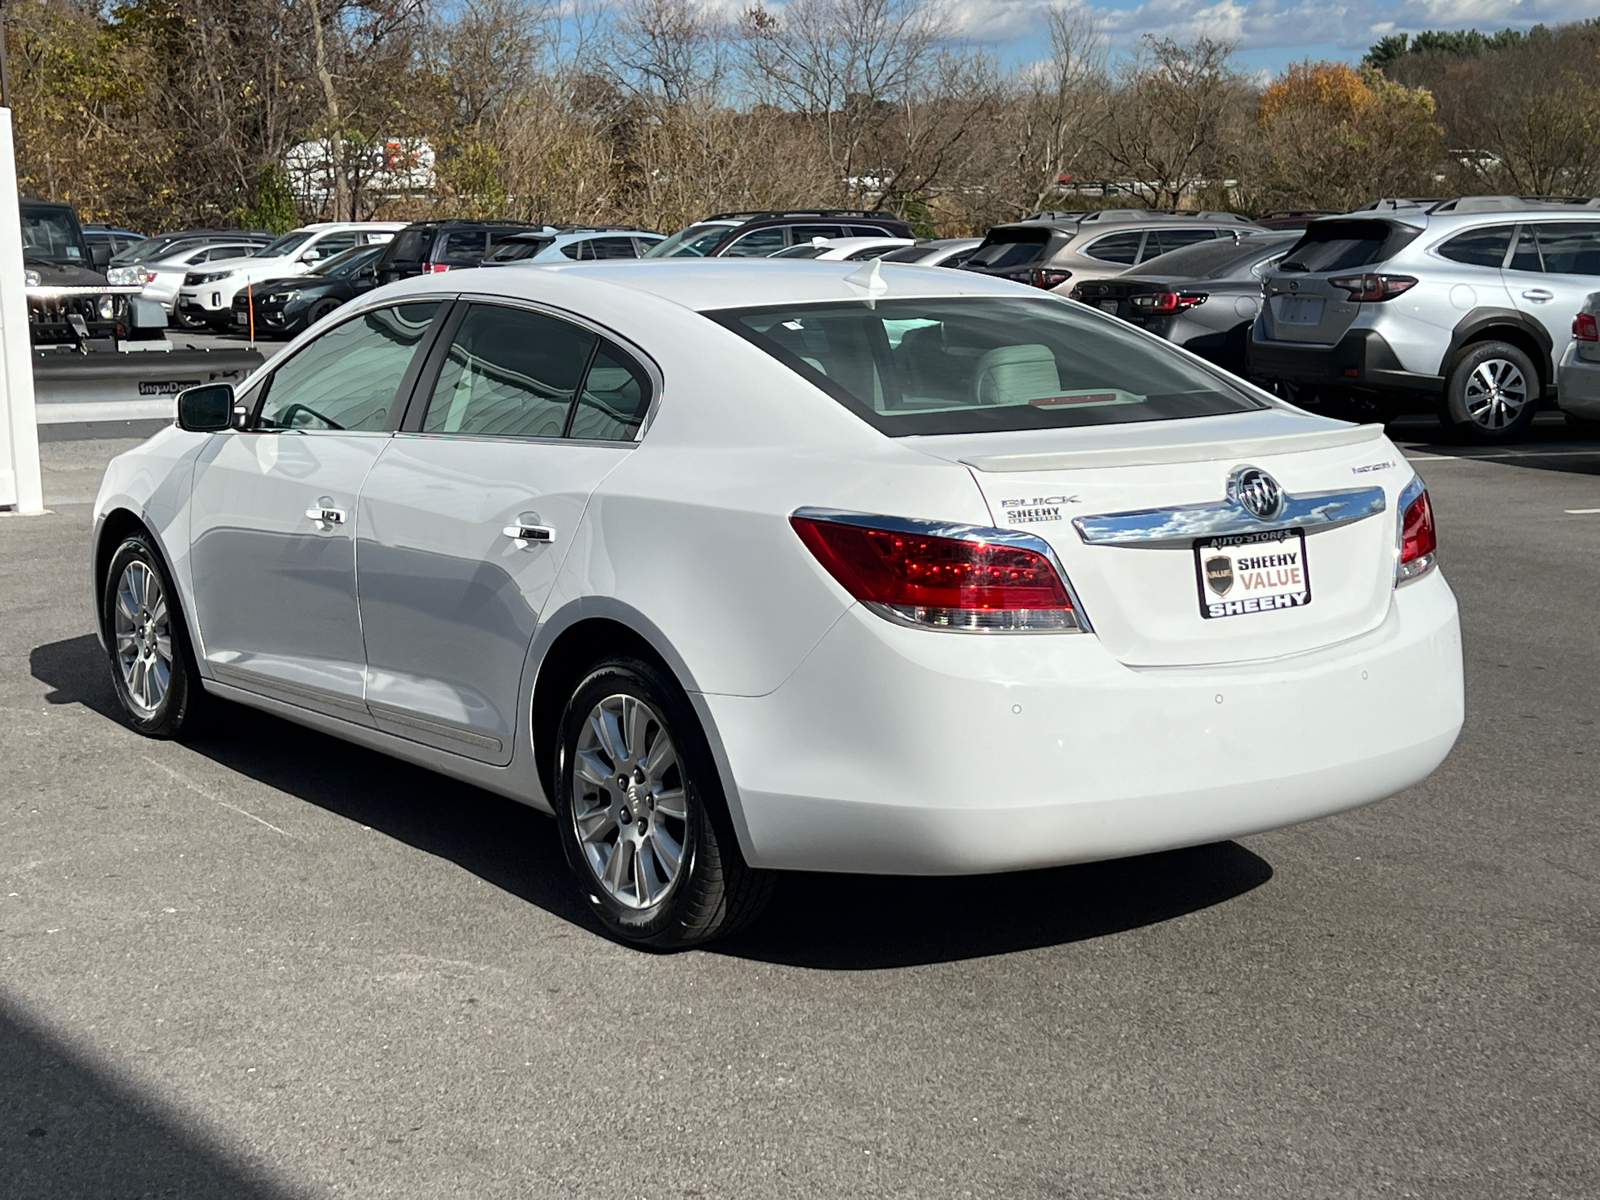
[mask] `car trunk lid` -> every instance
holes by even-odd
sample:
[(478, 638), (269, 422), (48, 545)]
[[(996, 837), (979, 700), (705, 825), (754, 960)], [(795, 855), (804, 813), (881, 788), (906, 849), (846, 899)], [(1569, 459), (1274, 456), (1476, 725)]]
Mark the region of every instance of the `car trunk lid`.
[(1265, 277), (1263, 316), (1268, 340), (1334, 346), (1353, 325), (1362, 305), (1351, 300), (1348, 289), (1333, 286), (1329, 281), (1381, 264), (1420, 234), (1420, 229), (1404, 221), (1364, 218), (1336, 218), (1315, 222)]

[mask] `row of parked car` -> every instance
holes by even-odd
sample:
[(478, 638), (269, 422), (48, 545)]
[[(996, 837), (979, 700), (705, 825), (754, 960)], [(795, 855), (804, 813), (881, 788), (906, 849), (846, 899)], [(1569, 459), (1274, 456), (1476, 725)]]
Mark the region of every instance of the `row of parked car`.
[(142, 283), (144, 297), (160, 301), (178, 326), (247, 329), (258, 335), (292, 335), (369, 288), (402, 278), (466, 267), (643, 257), (776, 258), (912, 263), (976, 271), (1055, 291), (1138, 326), (1303, 405), (1369, 420), (1431, 407), (1447, 426), (1474, 440), (1499, 440), (1522, 432), (1545, 401), (1556, 400), (1575, 421), (1600, 418), (1600, 202), (1494, 196), (1438, 200), (1381, 200), (1353, 213), (1284, 212), (1253, 220), (1228, 212), (1130, 210), (1048, 211), (990, 229), (984, 238), (918, 240), (906, 222), (888, 213), (851, 210), (722, 213), (670, 235), (621, 226), (539, 226), (487, 219), (314, 224), (278, 237), (241, 231), (189, 230), (127, 245), (111, 257), (111, 283)]

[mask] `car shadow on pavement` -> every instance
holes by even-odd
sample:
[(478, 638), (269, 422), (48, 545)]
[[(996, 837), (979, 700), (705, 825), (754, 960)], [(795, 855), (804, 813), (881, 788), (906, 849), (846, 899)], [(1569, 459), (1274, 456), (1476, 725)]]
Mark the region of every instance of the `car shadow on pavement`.
[(1389, 423), (1385, 432), (1407, 455), (1429, 455), (1453, 458), (1480, 458), (1500, 464), (1542, 471), (1600, 476), (1600, 432), (1568, 426), (1557, 414), (1544, 413), (1525, 434), (1504, 443), (1489, 444), (1467, 443), (1458, 440), (1431, 418), (1404, 417)]
[[(919, 878), (783, 873), (765, 914), (751, 929), (708, 949), (729, 956), (816, 969), (874, 969), (973, 958), (1078, 941), (1147, 926), (1226, 902), (1260, 886), (1273, 876), (1266, 861), (1231, 841), (1110, 862), (988, 876)], [(188, 748), (250, 778), (449, 861), (516, 896), (584, 929), (602, 933), (572, 884), (552, 821), (525, 805), (254, 710), (232, 707), (249, 725), (185, 741)], [(99, 643), (90, 635), (36, 647), (29, 658), (33, 676), (51, 687), (48, 703), (80, 704), (111, 720), (122, 720)]]
[(257, 1178), (199, 1135), (183, 1129), (183, 1120), (143, 1099), (68, 1048), (5, 1000), (0, 999), (0, 1195), (39, 1200), (75, 1200), (80, 1197), (182, 1196), (188, 1200), (277, 1200), (290, 1194)]

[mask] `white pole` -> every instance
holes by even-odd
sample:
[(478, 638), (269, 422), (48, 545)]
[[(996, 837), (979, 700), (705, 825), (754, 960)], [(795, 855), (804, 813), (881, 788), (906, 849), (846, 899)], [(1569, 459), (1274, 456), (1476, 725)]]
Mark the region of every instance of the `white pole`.
[(0, 386), (0, 502), (0, 506), (25, 514), (44, 511), (38, 446), (33, 375), (33, 360), (25, 297), (25, 267), (21, 238), (21, 223), (10, 108), (0, 108)]

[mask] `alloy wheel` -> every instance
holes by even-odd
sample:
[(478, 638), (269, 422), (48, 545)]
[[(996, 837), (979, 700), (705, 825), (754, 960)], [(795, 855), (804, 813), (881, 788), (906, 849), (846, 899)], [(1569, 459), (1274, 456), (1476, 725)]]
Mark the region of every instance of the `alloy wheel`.
[(126, 565), (117, 584), (113, 617), (117, 661), (130, 703), (140, 717), (148, 719), (159, 709), (171, 685), (173, 654), (169, 607), (159, 578), (147, 563), (135, 560)]
[(584, 858), (596, 882), (617, 902), (632, 909), (645, 909), (662, 901), (681, 875), (688, 833), (688, 803), (678, 751), (660, 715), (645, 702), (631, 695), (615, 694), (598, 702), (587, 716), (578, 739), (574, 761), (572, 819)]
[(1512, 425), (1522, 413), (1529, 400), (1529, 391), (1524, 373), (1514, 362), (1499, 358), (1489, 358), (1477, 365), (1467, 378), (1464, 391), (1465, 406), (1473, 422), (1484, 430), (1501, 431)]

